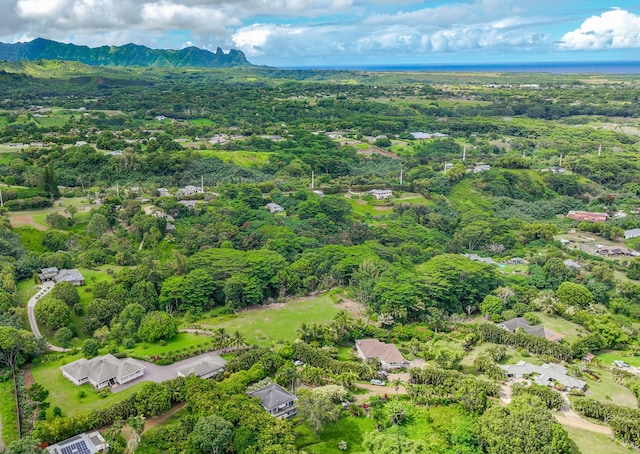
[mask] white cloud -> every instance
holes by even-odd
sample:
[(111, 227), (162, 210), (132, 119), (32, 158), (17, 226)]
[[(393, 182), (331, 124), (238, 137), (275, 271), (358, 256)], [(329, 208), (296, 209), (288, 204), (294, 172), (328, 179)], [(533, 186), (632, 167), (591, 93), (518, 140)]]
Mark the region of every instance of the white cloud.
[(593, 16), (585, 20), (579, 28), (570, 32), (566, 33), (558, 44), (561, 49), (591, 50), (621, 48), (631, 48), (640, 47), (640, 16), (621, 9), (614, 9), (603, 13), (599, 16)]

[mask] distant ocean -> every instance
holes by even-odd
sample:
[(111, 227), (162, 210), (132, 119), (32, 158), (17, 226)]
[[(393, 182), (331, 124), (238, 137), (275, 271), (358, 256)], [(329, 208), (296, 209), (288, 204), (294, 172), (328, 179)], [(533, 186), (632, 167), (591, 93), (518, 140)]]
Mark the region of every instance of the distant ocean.
[(577, 74), (581, 73), (622, 74), (640, 74), (640, 61), (634, 62), (545, 62), (521, 63), (462, 64), (422, 65), (409, 64), (405, 65), (351, 65), (339, 66), (335, 65), (287, 67), (283, 69), (328, 70), (350, 70), (396, 72), (498, 72), (531, 73)]

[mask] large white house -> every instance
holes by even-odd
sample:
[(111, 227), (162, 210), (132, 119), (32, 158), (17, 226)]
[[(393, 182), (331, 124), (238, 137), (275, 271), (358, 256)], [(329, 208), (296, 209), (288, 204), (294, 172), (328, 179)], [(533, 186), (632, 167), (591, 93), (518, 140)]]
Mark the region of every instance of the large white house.
[(398, 348), (393, 344), (387, 344), (375, 339), (363, 339), (359, 340), (356, 340), (356, 349), (360, 358), (364, 360), (375, 358), (379, 360), (384, 370), (406, 368), (410, 368), (410, 363), (402, 355)]
[(79, 386), (85, 383), (89, 383), (98, 390), (112, 385), (123, 384), (128, 382), (143, 375), (145, 366), (132, 358), (119, 359), (109, 353), (108, 355), (93, 358), (89, 360), (82, 358), (66, 365), (60, 367), (64, 377)]
[(382, 189), (384, 190), (377, 189), (373, 189), (368, 191), (367, 192), (378, 200), (380, 200), (389, 199), (392, 195), (392, 191), (388, 189)]

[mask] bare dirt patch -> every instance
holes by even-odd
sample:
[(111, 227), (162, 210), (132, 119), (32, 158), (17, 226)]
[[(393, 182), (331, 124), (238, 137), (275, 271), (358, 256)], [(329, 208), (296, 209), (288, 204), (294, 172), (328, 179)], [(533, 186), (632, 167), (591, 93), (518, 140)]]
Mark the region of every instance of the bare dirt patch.
[(34, 221), (32, 215), (20, 214), (10, 214), (9, 219), (12, 227), (30, 226), (38, 230), (44, 231), (48, 228), (39, 224)]
[(26, 388), (28, 388), (32, 386), (35, 382), (35, 380), (31, 373), (29, 369), (25, 369), (24, 372), (24, 383)]

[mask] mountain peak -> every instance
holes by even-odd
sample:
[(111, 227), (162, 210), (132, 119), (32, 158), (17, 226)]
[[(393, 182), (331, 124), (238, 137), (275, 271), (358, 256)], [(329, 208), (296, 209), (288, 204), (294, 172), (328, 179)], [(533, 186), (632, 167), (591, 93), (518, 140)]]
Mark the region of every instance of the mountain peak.
[(37, 38), (30, 42), (11, 44), (0, 43), (0, 60), (16, 61), (45, 59), (46, 60), (62, 60), (79, 62), (90, 65), (166, 67), (193, 67), (212, 68), (246, 66), (250, 65), (242, 51), (233, 49), (225, 54), (219, 46), (215, 53), (206, 50), (194, 47), (177, 50), (153, 49), (144, 46), (131, 43), (120, 46), (103, 46), (95, 48), (57, 42), (43, 38)]

